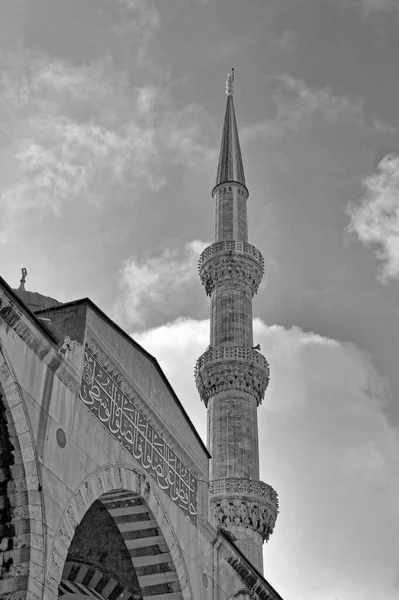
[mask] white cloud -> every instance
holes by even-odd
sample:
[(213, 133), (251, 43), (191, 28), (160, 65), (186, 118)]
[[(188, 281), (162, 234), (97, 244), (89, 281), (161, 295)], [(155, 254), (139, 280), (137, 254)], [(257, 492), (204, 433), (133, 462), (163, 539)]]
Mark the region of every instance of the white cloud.
[(203, 108), (195, 104), (190, 104), (177, 114), (165, 127), (165, 137), (168, 141), (168, 145), (169, 149), (172, 153), (174, 163), (180, 164), (189, 168), (191, 172), (195, 168), (199, 168), (203, 170), (205, 165), (213, 165), (217, 159), (217, 149), (212, 147), (204, 127), (204, 123), (209, 123), (209, 119)]
[[(369, 17), (380, 14), (388, 13), (399, 10), (399, 0), (339, 0), (342, 7), (354, 10), (363, 17)], [(330, 0), (335, 3), (337, 0)]]
[(259, 137), (278, 138), (292, 134), (319, 118), (325, 122), (334, 124), (341, 123), (356, 123), (377, 132), (388, 133), (393, 133), (394, 129), (380, 120), (377, 116), (366, 117), (364, 110), (364, 100), (358, 97), (350, 98), (335, 95), (330, 88), (311, 88), (303, 81), (287, 75), (283, 75), (275, 78), (277, 86), (274, 96), (277, 113), (275, 118), (262, 121), (242, 128), (242, 138), (249, 140)]
[(398, 0), (359, 0), (359, 3), (364, 12), (367, 16), (374, 12), (387, 11), (399, 10), (399, 4)]
[(365, 190), (364, 196), (359, 203), (350, 203), (348, 207), (348, 213), (351, 219), (349, 226), (349, 231), (354, 234), (367, 246), (376, 247), (375, 254), (382, 262), (382, 268), (381, 277), (384, 282), (398, 277), (399, 273), (399, 156), (387, 155), (379, 164), (377, 172), (365, 179), (363, 183)]
[(127, 43), (135, 43), (139, 49), (140, 58), (142, 59), (144, 55), (144, 50), (146, 45), (154, 33), (160, 27), (160, 16), (158, 11), (154, 5), (147, 0), (107, 0), (109, 5), (115, 7), (120, 8), (122, 12), (121, 19), (114, 24), (114, 29), (119, 36)]
[[(271, 366), (271, 381), (263, 404), (258, 413), (262, 478), (277, 489), (280, 499), (280, 513), (273, 536), (265, 550), (265, 575), (286, 600), (373, 600), (391, 600), (397, 596), (397, 568), (399, 561), (399, 506), (397, 500), (399, 493), (399, 434), (384, 413), (384, 406), (389, 400), (389, 391), (386, 383), (377, 373), (369, 357), (354, 346), (301, 331), (297, 328), (268, 327), (258, 319), (254, 321), (254, 334)], [(195, 388), (193, 369), (196, 360), (209, 343), (209, 321), (180, 320), (133, 336), (147, 349), (156, 356), (201, 434), (206, 435), (206, 412)], [(309, 579), (304, 580), (304, 573), (309, 573)]]
[[(178, 316), (186, 316), (190, 310), (191, 303), (198, 294), (198, 282), (197, 265), (200, 252), (209, 244), (205, 242), (195, 240), (186, 244), (184, 248), (165, 249), (161, 255), (139, 260), (133, 257), (123, 263), (120, 273), (120, 293), (114, 308), (115, 318), (131, 327), (144, 328), (155, 321), (162, 322), (174, 319)], [(192, 295), (190, 293), (190, 286), (195, 286)]]
[(62, 216), (64, 203), (91, 201), (98, 206), (108, 201), (134, 197), (147, 190), (157, 191), (166, 183), (166, 166), (177, 163), (187, 167), (206, 163), (213, 155), (206, 132), (210, 125), (206, 112), (196, 105), (175, 109), (170, 94), (157, 83), (131, 87), (125, 73), (116, 71), (110, 58), (88, 65), (78, 65), (22, 51), (0, 53), (0, 205), (2, 216), (0, 240), (10, 239), (25, 221), (26, 213), (37, 220), (47, 213)]

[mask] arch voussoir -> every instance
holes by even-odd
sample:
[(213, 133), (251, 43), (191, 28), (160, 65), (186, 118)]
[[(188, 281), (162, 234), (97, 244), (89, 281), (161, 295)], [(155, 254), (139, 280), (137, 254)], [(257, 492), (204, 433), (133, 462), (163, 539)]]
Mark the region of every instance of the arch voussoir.
[(1, 523), (0, 546), (0, 597), (4, 600), (38, 600), (42, 597), (44, 573), (44, 539), (40, 483), (33, 441), (21, 393), (3, 352), (0, 349), (0, 397), (1, 413), (0, 452), (1, 456), (0, 497)]
[[(96, 500), (100, 500), (118, 527), (130, 556), (144, 598), (158, 597), (161, 593), (162, 598), (173, 600), (193, 600), (188, 577), (180, 548), (166, 513), (154, 491), (151, 483), (145, 475), (127, 465), (108, 465), (97, 469), (84, 480), (68, 503), (54, 540), (46, 582), (45, 600), (56, 600), (60, 583), (65, 580), (66, 572), (64, 568), (68, 552), (76, 527), (82, 520), (86, 512)], [(71, 571), (70, 578), (75, 577), (75, 571)]]

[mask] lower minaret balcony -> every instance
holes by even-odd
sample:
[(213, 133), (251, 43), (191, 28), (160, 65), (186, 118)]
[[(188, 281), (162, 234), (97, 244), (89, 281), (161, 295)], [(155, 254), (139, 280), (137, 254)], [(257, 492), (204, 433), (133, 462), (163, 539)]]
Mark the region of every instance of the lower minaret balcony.
[(278, 499), (277, 494), (273, 488), (264, 482), (241, 478), (227, 478), (210, 482), (210, 497), (212, 510), (216, 525), (228, 529), (232, 532), (249, 529), (259, 534), (263, 541), (267, 541), (272, 533), (274, 528), (278, 513)]
[(219, 286), (232, 283), (240, 285), (249, 290), (254, 297), (261, 282), (264, 271), (264, 260), (262, 254), (252, 245), (244, 242), (240, 242), (232, 240), (213, 243), (202, 252), (199, 259), (198, 268), (199, 274), (203, 285), (208, 296)]
[(201, 355), (197, 361), (195, 369), (196, 384), (201, 398), (207, 407), (210, 398), (221, 392), (232, 390), (244, 392), (256, 398), (258, 407), (262, 402), (269, 380), (269, 366), (267, 361), (261, 353), (254, 349), (241, 346), (221, 346), (216, 348), (211, 348)]

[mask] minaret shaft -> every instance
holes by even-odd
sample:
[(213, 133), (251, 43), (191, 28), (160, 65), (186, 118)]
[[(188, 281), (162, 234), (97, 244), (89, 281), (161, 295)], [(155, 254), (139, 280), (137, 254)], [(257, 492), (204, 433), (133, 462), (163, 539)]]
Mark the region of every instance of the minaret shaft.
[(252, 318), (252, 299), (246, 290), (225, 287), (223, 290), (218, 290), (213, 293), (211, 297), (211, 324), (210, 343), (211, 347), (216, 347), (220, 345), (228, 345), (252, 347), (253, 343)]
[(263, 277), (264, 265), (262, 254), (248, 242), (247, 209), (248, 191), (246, 185), (233, 100), (233, 76), (230, 74), (227, 84), (228, 93), (216, 182), (212, 193), (215, 203), (215, 242), (202, 253), (199, 262), (199, 275), (207, 293), (211, 298), (211, 318), (210, 347), (198, 360), (196, 367), (196, 382), (201, 397), (208, 409), (208, 446), (211, 454), (210, 483), (210, 500), (215, 524), (228, 530), (236, 539), (236, 543), (254, 565), (263, 573), (262, 545), (272, 532), (277, 515), (277, 497), (275, 491), (259, 479), (259, 458), (257, 408), (261, 403), (269, 380), (269, 369), (267, 361), (253, 345), (252, 300)]
[(256, 399), (248, 395), (226, 393), (225, 396), (211, 398), (208, 405), (208, 444), (212, 452), (210, 476), (211, 480), (218, 480), (228, 478), (248, 478), (252, 480), (259, 480), (259, 472), (258, 430), (257, 421), (257, 406)]

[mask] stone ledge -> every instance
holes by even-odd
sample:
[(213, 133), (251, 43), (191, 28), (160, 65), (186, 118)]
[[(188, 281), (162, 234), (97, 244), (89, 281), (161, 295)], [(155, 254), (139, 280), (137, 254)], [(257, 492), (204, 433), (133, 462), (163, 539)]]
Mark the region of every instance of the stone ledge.
[(252, 245), (248, 243), (231, 240), (224, 241), (216, 242), (207, 247), (201, 254), (198, 263), (199, 272), (203, 264), (212, 257), (217, 254), (228, 252), (233, 252), (247, 256), (249, 256), (261, 264), (263, 272), (264, 268), (264, 260), (262, 254)]

